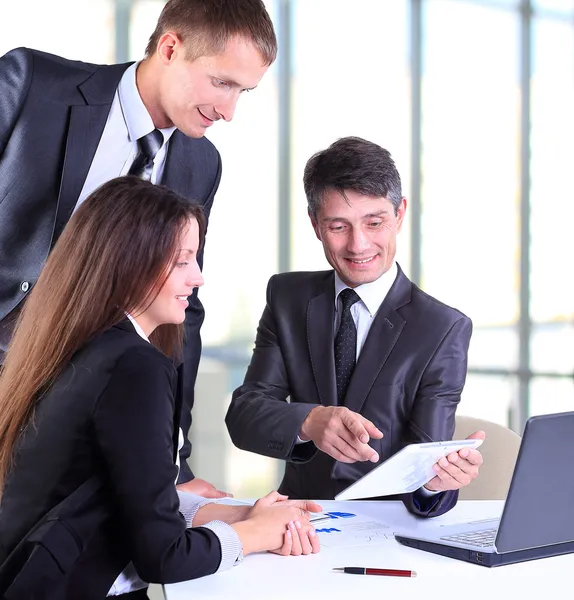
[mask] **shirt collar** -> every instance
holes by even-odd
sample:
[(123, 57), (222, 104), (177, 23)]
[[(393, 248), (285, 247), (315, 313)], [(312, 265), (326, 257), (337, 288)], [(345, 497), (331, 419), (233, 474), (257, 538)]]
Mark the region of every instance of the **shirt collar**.
[(126, 312), (125, 314), (130, 321), (134, 327), (139, 336), (148, 342), (149, 342), (149, 340), (143, 330), (137, 322), (130, 314)]
[[(136, 79), (136, 71), (139, 63), (134, 63), (125, 71), (120, 81), (118, 88), (118, 93), (120, 105), (130, 141), (135, 142), (155, 129), (152, 119), (144, 104), (137, 88)], [(163, 136), (165, 145), (177, 127), (173, 126), (168, 128), (159, 129)]]
[[(398, 271), (397, 265), (394, 260), (391, 267), (376, 280), (372, 282), (361, 285), (353, 289), (358, 295), (372, 317), (374, 317), (386, 297), (396, 278)], [(342, 290), (348, 287), (340, 278), (337, 272), (335, 272), (335, 310), (337, 310), (338, 297)]]

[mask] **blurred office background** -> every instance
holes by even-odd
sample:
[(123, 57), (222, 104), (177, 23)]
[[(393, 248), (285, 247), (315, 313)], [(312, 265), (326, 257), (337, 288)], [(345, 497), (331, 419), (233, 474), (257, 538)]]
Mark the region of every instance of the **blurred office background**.
[[(234, 449), (222, 423), (232, 390), (240, 384), (250, 357), (268, 278), (278, 271), (326, 268), (321, 246), (308, 223), (301, 179), (304, 165), (310, 155), (343, 135), (360, 135), (391, 150), (402, 176), (410, 216), (400, 237), (398, 260), (408, 275), (426, 291), (469, 315), (474, 323), (468, 377), (459, 412), (507, 424), (520, 432), (528, 415), (574, 409), (574, 280), (569, 267), (574, 248), (574, 0), (266, 0), (280, 40), (280, 57), (258, 89), (241, 99), (232, 125), (218, 124), (208, 134), (223, 156), (224, 174), (211, 216), (204, 268), (206, 284), (201, 294), (207, 315), (203, 329), (204, 353), (199, 375), (192, 438), (194, 442), (193, 466), (197, 474), (240, 496), (255, 496), (276, 486), (283, 464)], [(107, 63), (139, 59), (163, 5), (163, 0), (33, 0), (21, 3), (0, 0), (0, 55), (16, 46), (28, 46), (80, 60)]]

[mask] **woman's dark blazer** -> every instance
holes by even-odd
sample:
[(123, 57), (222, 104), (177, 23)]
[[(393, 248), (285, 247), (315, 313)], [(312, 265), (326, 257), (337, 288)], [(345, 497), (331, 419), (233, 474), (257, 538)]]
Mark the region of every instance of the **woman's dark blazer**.
[[(133, 562), (141, 578), (149, 582), (170, 583), (194, 578), (216, 572), (221, 560), (221, 546), (214, 533), (204, 528), (186, 529), (174, 483), (178, 473), (174, 461), (180, 406), (176, 399), (177, 377), (172, 361), (140, 337), (127, 320), (98, 336), (77, 353), (38, 404), (33, 423), (24, 430), (16, 450), (14, 465), (8, 477), (0, 503), (0, 583), (0, 597), (19, 572), (26, 574), (19, 580), (41, 585), (45, 599), (104, 598), (117, 576), (129, 562)], [(25, 570), (33, 550), (42, 552), (41, 565), (28, 574)]]

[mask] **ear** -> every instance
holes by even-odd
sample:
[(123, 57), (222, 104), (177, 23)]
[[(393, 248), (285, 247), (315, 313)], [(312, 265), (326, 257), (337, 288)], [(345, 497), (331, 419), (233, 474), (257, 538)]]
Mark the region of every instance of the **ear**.
[(178, 34), (168, 31), (161, 35), (157, 45), (156, 53), (163, 64), (167, 65), (180, 53), (184, 53), (185, 49), (182, 41)]
[(407, 203), (406, 197), (402, 197), (401, 201), (397, 209), (397, 232), (400, 232), (401, 230), (405, 215), (406, 211)]
[(319, 241), (322, 241), (322, 239), (318, 223), (316, 219), (308, 209), (308, 214), (316, 236)]

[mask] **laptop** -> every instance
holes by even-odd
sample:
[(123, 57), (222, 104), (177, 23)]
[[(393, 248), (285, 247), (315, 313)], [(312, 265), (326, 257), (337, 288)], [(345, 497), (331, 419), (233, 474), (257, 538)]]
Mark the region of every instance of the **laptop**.
[(394, 535), (397, 541), (407, 546), (488, 567), (492, 567), (574, 552), (574, 412), (569, 412), (531, 417), (526, 424), (510, 487), (500, 519), (490, 519), (441, 527), (424, 535)]

